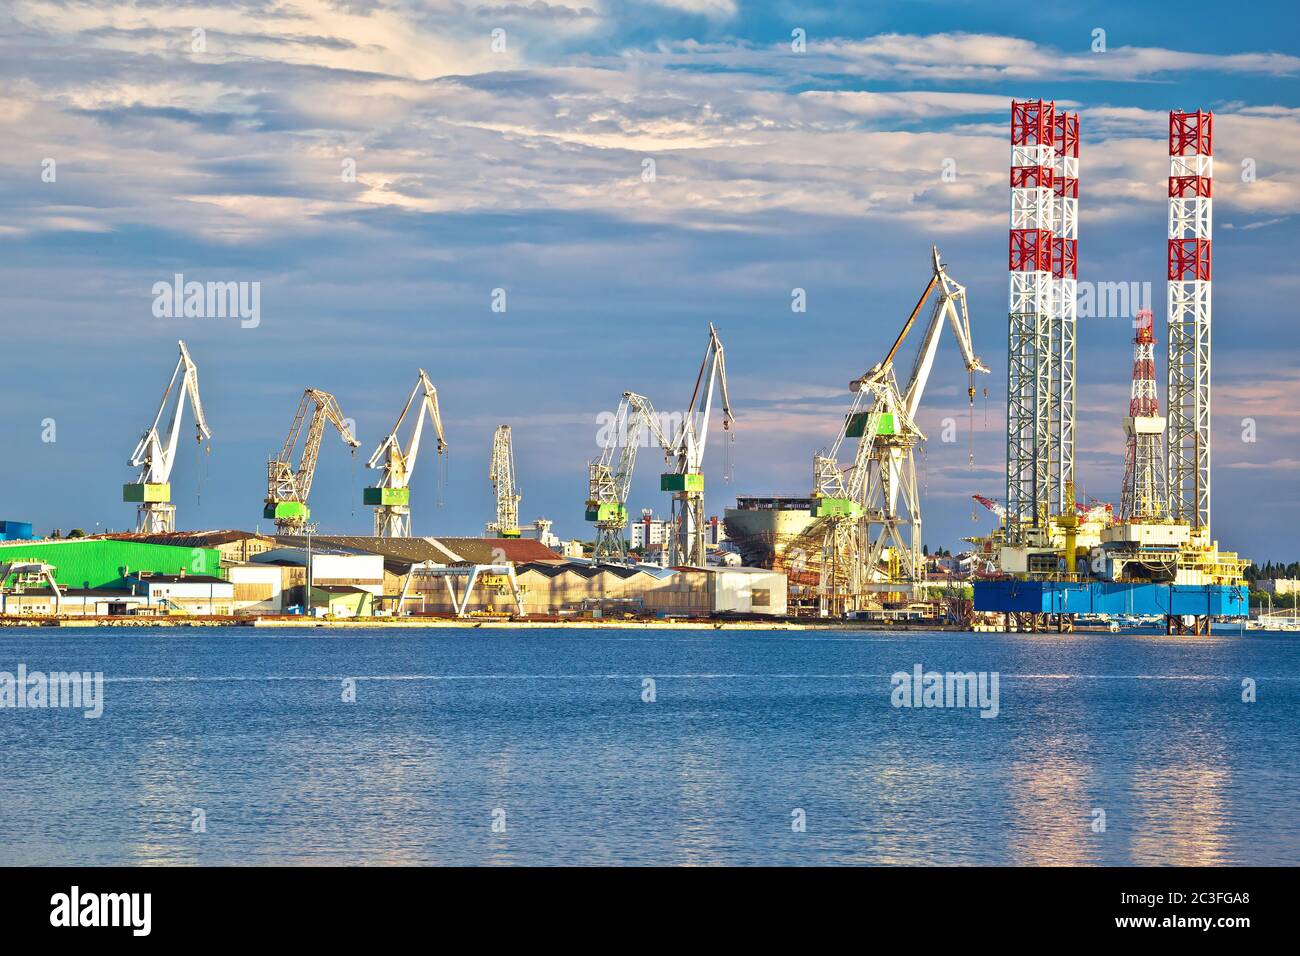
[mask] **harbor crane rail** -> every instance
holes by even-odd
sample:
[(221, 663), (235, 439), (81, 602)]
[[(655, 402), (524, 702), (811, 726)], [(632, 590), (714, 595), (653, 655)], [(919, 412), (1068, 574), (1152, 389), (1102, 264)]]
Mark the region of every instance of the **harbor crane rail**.
[[(278, 456), (268, 460), (268, 490), (263, 514), (265, 518), (273, 519), (280, 534), (301, 534), (306, 530), (310, 517), (307, 501), (313, 481), (324, 431), (327, 424), (337, 429), (345, 443), (354, 451), (361, 444), (355, 437), (334, 396), (319, 389), (307, 388), (304, 392), (287, 438)], [(310, 409), (311, 414), (300, 460), (296, 470), (291, 462)]]
[[(437, 441), (437, 452), (441, 457), (447, 447), (436, 389), (424, 369), (419, 369), (417, 382), (395, 424), (368, 461), (367, 467), (371, 469), (383, 468), (383, 476), (377, 485), (363, 489), (363, 503), (374, 508), (374, 533), (376, 537), (409, 537), (411, 533), (410, 502), (410, 483), (417, 461), (426, 418), (433, 423)], [(407, 447), (404, 451), (398, 433), (417, 399), (416, 418)]]
[[(175, 531), (175, 506), (171, 502), (170, 476), (174, 466), (184, 405), (187, 397), (194, 415), (196, 427), (196, 441), (210, 440), (211, 432), (205, 417), (199, 392), (197, 367), (191, 358), (184, 341), (179, 341), (179, 358), (150, 427), (144, 431), (128, 461), (131, 466), (141, 469), (137, 480), (123, 485), (123, 501), (137, 504), (137, 533), (167, 533)], [(175, 401), (167, 427), (165, 445), (159, 426), (175, 391)]]

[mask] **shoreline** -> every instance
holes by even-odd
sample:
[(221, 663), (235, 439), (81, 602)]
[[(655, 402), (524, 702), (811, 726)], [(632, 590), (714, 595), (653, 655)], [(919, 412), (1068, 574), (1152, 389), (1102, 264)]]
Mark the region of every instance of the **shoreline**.
[(922, 632), (946, 631), (972, 633), (969, 629), (949, 624), (906, 622), (805, 620), (776, 619), (771, 621), (700, 619), (644, 620), (592, 619), (572, 620), (531, 620), (452, 618), (397, 618), (327, 619), (296, 617), (263, 617), (243, 619), (226, 617), (136, 618), (114, 617), (0, 618), (0, 628), (194, 628), (223, 627), (251, 628), (368, 630), (381, 629), (537, 629), (600, 630), (615, 629), (648, 630), (802, 631), (811, 630), (915, 631)]
[[(1079, 625), (1071, 632), (1008, 632), (999, 628), (962, 626), (936, 623), (804, 619), (750, 620), (679, 619), (669, 620), (530, 620), (454, 618), (404, 618), (318, 619), (295, 617), (232, 618), (228, 617), (136, 618), (115, 616), (111, 617), (20, 618), (14, 617), (0, 618), (0, 629), (85, 629), (106, 628), (131, 629), (170, 628), (234, 628), (359, 631), (376, 630), (484, 629), (515, 630), (542, 629), (588, 631), (592, 630), (749, 631), (846, 631), (904, 633), (957, 633), (973, 635), (1019, 633), (1041, 638), (1077, 635), (1114, 635), (1149, 636), (1160, 632), (1129, 628), (1114, 633), (1103, 625)], [(1245, 628), (1242, 636), (1267, 633), (1264, 629)], [(1234, 636), (1232, 631), (1219, 630), (1213, 637)]]

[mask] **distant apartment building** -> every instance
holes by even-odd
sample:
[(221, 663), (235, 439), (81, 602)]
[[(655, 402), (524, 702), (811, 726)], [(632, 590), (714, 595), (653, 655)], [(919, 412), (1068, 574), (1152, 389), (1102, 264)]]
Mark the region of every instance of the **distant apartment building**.
[[(629, 548), (650, 550), (666, 544), (671, 536), (671, 520), (656, 518), (650, 509), (643, 509), (640, 519), (629, 524)], [(705, 547), (718, 548), (726, 538), (724, 523), (716, 515), (706, 519), (705, 530)]]
[(653, 546), (663, 545), (668, 540), (670, 522), (664, 519), (655, 518), (651, 509), (643, 509), (640, 519), (629, 523), (629, 546), (633, 549), (647, 549)]
[(1259, 580), (1256, 584), (1258, 589), (1272, 594), (1276, 596), (1288, 596), (1293, 594), (1300, 593), (1300, 579), (1293, 579), (1278, 578)]

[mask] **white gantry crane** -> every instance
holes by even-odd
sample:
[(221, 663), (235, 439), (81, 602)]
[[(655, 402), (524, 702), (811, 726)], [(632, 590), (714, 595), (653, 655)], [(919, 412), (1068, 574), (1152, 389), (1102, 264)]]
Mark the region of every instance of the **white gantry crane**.
[(688, 406), (679, 429), (666, 447), (667, 460), (672, 471), (661, 476), (661, 490), (672, 493), (671, 536), (669, 544), (669, 563), (673, 566), (706, 566), (706, 555), (704, 512), (704, 477), (702, 467), (715, 391), (720, 387), (724, 429), (730, 438), (730, 429), (735, 420), (729, 402), (723, 346), (714, 326), (710, 323), (708, 344)]
[(487, 533), (506, 538), (520, 538), (518, 518), (521, 497), (518, 491), (512, 445), (511, 429), (509, 425), (500, 424), (494, 434), (489, 473), (489, 479), (493, 485), (496, 503), (496, 518), (486, 526)]
[[(333, 425), (353, 451), (359, 446), (333, 395), (318, 389), (306, 388), (280, 455), (268, 460), (268, 489), (263, 516), (274, 521), (277, 531), (283, 534), (301, 534), (307, 529), (310, 513), (307, 501), (313, 480), (326, 423)], [(311, 417), (299, 465), (295, 471), (292, 458), (309, 409)]]
[[(130, 465), (142, 469), (136, 481), (123, 485), (123, 501), (137, 504), (137, 532), (165, 533), (175, 531), (175, 507), (171, 502), (170, 476), (174, 465), (184, 404), (187, 396), (195, 418), (198, 442), (211, 438), (211, 433), (204, 415), (199, 393), (197, 368), (192, 360), (184, 342), (180, 340), (178, 361), (161, 401), (153, 423), (142, 435), (130, 459)], [(167, 426), (165, 444), (158, 427), (172, 397), (176, 400)]]
[[(437, 391), (424, 369), (420, 369), (418, 380), (393, 428), (376, 450), (366, 465), (371, 469), (383, 468), (383, 477), (377, 485), (364, 489), (363, 500), (365, 504), (374, 507), (374, 534), (378, 537), (409, 537), (411, 533), (409, 484), (417, 461), (426, 417), (433, 422), (437, 440), (437, 454), (442, 455), (447, 447), (438, 400)], [(404, 452), (398, 434), (413, 404), (418, 402), (415, 424)]]
[[(15, 561), (0, 562), (0, 614), (8, 614), (7, 596), (11, 593), (20, 597), (19, 604), (21, 613), (21, 596), (27, 588), (42, 584), (49, 589), (53, 598), (55, 615), (60, 615), (63, 593), (59, 586), (54, 573), (56, 566), (40, 562), (19, 559)], [(14, 580), (11, 589), (7, 583), (12, 576)]]
[[(974, 403), (974, 373), (990, 371), (973, 352), (965, 289), (947, 275), (936, 247), (932, 249), (933, 275), (885, 358), (849, 385), (855, 399), (830, 449), (814, 456), (813, 516), (826, 518), (826, 549), (822, 560), (823, 608), (839, 614), (839, 583), (846, 582), (851, 593), (863, 590), (914, 592), (924, 581), (920, 509), (914, 457), (916, 447), (927, 439), (914, 421), (931, 372), (945, 320), (957, 339), (968, 375), (968, 401)], [(934, 307), (905, 388), (899, 388), (893, 361), (927, 300), (937, 291)], [(837, 456), (847, 438), (859, 439), (852, 466), (842, 470)]]
[(649, 398), (631, 392), (624, 392), (612, 426), (599, 458), (589, 463), (589, 488), (585, 517), (596, 525), (596, 537), (592, 560), (597, 563), (628, 563), (626, 532), (628, 522), (627, 502), (637, 453), (644, 437), (653, 437), (661, 447), (668, 449), (671, 443), (664, 433)]

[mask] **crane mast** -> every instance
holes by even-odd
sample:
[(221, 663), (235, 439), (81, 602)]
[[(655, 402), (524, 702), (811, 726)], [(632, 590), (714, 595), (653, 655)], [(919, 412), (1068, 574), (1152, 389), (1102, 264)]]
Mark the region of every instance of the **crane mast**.
[[(325, 427), (329, 424), (336, 428), (345, 442), (354, 450), (361, 444), (353, 435), (333, 394), (307, 387), (304, 392), (287, 438), (278, 456), (268, 460), (268, 489), (263, 516), (274, 520), (277, 530), (283, 534), (301, 534), (306, 528), (311, 517), (307, 502), (313, 480)], [(307, 427), (301, 459), (295, 472), (292, 462), (293, 453), (306, 421)], [(306, 416), (310, 409), (311, 415), (309, 423)]]
[(723, 415), (723, 427), (729, 437), (734, 418), (730, 408), (723, 347), (715, 327), (709, 323), (709, 339), (689, 404), (678, 432), (666, 446), (666, 456), (672, 471), (661, 475), (661, 490), (672, 493), (670, 564), (674, 566), (704, 566), (706, 562), (703, 461), (715, 391), (720, 389)]
[[(920, 503), (916, 482), (915, 449), (927, 439), (914, 421), (929, 380), (945, 322), (956, 337), (968, 376), (967, 401), (974, 403), (974, 373), (990, 371), (974, 353), (964, 287), (949, 278), (936, 248), (932, 247), (932, 276), (884, 359), (849, 385), (855, 399), (831, 447), (814, 455), (813, 516), (823, 519), (822, 587), (822, 610), (839, 615), (861, 590), (914, 592), (924, 582)], [(899, 388), (894, 360), (929, 298), (937, 293), (931, 314), (905, 387)], [(841, 470), (838, 453), (848, 438), (859, 439), (852, 466)]]
[[(137, 531), (147, 533), (167, 533), (175, 530), (175, 507), (171, 502), (170, 476), (174, 466), (184, 405), (187, 397), (194, 415), (198, 442), (211, 438), (199, 394), (197, 369), (184, 342), (179, 340), (179, 359), (163, 395), (152, 425), (141, 435), (128, 464), (141, 469), (136, 481), (123, 485), (123, 501), (137, 504)], [(175, 402), (165, 432), (165, 442), (158, 428), (175, 389)]]
[(628, 563), (626, 533), (628, 522), (627, 501), (638, 449), (643, 439), (654, 438), (666, 451), (672, 444), (661, 428), (650, 400), (634, 392), (624, 392), (608, 437), (599, 458), (589, 463), (589, 488), (585, 517), (596, 525), (596, 539), (593, 554), (593, 562)]
[(488, 478), (493, 484), (496, 502), (496, 519), (487, 526), (486, 532), (508, 538), (516, 538), (520, 536), (518, 520), (519, 504), (521, 497), (517, 490), (510, 425), (502, 424), (495, 430)]
[[(374, 534), (378, 537), (410, 537), (410, 483), (416, 464), (426, 417), (433, 423), (437, 440), (437, 454), (442, 455), (447, 447), (436, 389), (424, 369), (419, 369), (418, 380), (393, 428), (366, 463), (369, 469), (383, 468), (383, 477), (377, 485), (363, 489), (363, 503), (374, 508)], [(416, 418), (407, 449), (403, 451), (399, 435), (400, 428), (417, 399)]]

